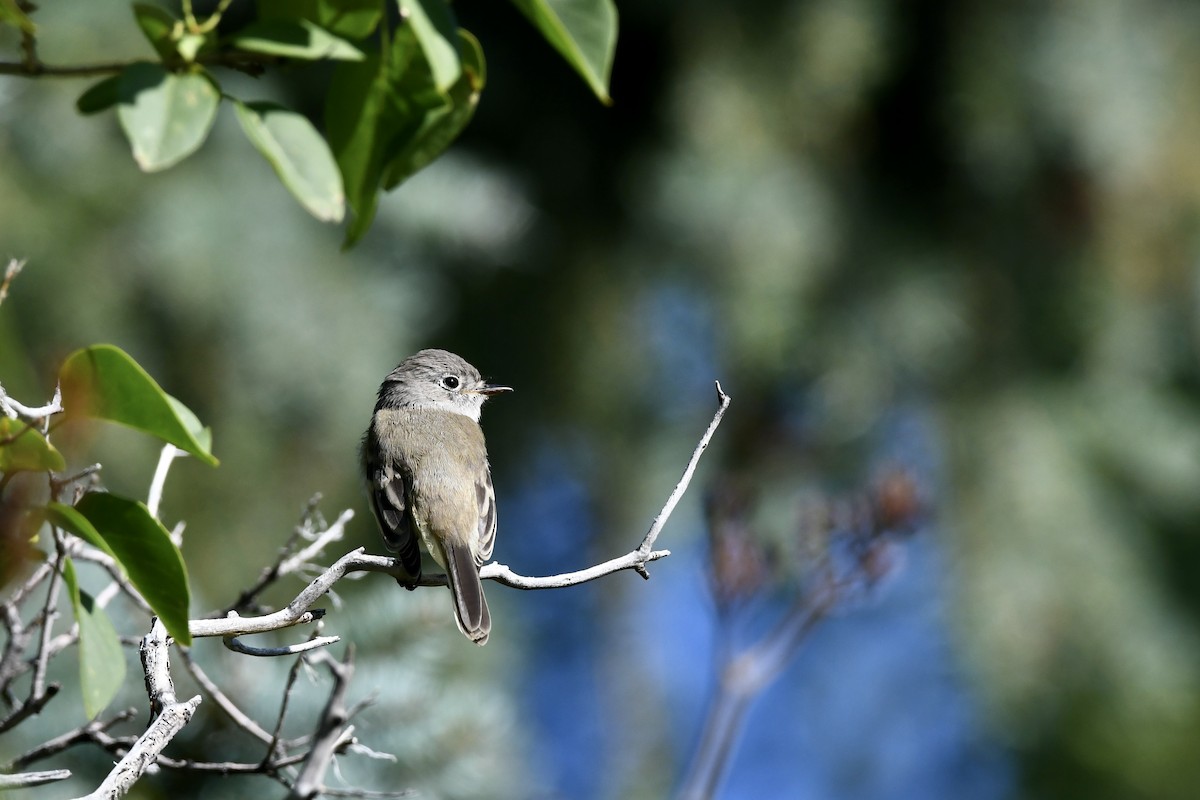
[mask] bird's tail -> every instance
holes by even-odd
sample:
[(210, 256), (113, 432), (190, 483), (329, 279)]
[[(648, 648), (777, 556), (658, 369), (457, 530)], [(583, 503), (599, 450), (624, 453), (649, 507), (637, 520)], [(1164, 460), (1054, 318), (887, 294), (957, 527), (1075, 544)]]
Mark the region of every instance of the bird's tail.
[(491, 625), (490, 614), (479, 575), (479, 568), (469, 546), (445, 544), (446, 562), (449, 586), (454, 597), (454, 608), (456, 621), (463, 634), (478, 645), (485, 645), (489, 637)]

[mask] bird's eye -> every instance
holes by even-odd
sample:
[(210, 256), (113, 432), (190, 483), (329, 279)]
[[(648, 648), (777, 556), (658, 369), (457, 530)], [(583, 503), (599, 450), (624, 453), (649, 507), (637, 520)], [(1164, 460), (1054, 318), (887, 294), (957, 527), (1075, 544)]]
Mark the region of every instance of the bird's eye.
[(451, 390), (457, 389), (460, 385), (460, 381), (458, 377), (454, 375), (445, 375), (441, 382), (444, 387)]

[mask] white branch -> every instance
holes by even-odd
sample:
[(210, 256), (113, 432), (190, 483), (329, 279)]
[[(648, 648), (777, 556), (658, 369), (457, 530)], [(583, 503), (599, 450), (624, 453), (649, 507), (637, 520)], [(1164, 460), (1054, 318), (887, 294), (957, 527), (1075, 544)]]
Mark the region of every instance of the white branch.
[(294, 655), (336, 643), (341, 640), (339, 636), (327, 636), (317, 637), (295, 644), (277, 647), (261, 648), (244, 644), (236, 637), (231, 636), (222, 638), (225, 646), (232, 651), (247, 655), (259, 657), (273, 657)]
[(708, 427), (697, 445), (682, 476), (658, 515), (654, 520), (645, 538), (639, 547), (638, 552), (648, 554), (680, 499), (686, 491), (699, 461), (721, 421), (731, 401), (731, 397), (724, 392), (719, 381), (715, 381), (718, 403), (718, 408)]
[(153, 722), (94, 792), (87, 796), (85, 800), (114, 800), (126, 794), (143, 774), (153, 765), (164, 748), (190, 720), (202, 698), (198, 695), (182, 703), (176, 700), (174, 685), (169, 670), (169, 637), (161, 621), (155, 618), (151, 626), (151, 631), (142, 639), (141, 654), (147, 692), (150, 699)]
[(0, 386), (0, 412), (11, 418), (16, 418), (20, 417), (32, 422), (40, 421), (55, 414), (62, 413), (64, 409), (61, 404), (61, 388), (57, 386), (52, 399), (48, 404), (38, 407), (29, 407), (19, 402), (7, 395), (2, 386)]
[(175, 702), (165, 707), (151, 725), (109, 774), (101, 785), (83, 800), (114, 800), (126, 794), (149, 767), (154, 764), (161, 751), (190, 720), (202, 698), (198, 695), (185, 702)]
[(187, 453), (169, 443), (164, 445), (150, 485), (147, 501), (147, 507), (151, 515), (157, 519), (159, 515), (159, 510), (166, 479), (171, 465), (176, 458), (186, 457)]
[(61, 780), (71, 777), (71, 772), (65, 768), (57, 770), (23, 773), (7, 775), (0, 774), (0, 790), (15, 789), (36, 786)]

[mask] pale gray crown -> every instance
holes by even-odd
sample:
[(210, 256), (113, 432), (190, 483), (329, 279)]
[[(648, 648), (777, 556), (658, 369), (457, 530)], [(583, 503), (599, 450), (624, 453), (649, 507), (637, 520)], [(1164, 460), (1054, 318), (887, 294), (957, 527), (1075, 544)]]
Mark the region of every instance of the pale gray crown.
[(486, 383), (477, 369), (458, 355), (439, 349), (428, 349), (417, 352), (403, 361), (389, 373), (380, 387), (376, 409), (409, 407), (422, 408), (435, 408), (465, 415), (479, 421), (482, 406), (490, 394), (511, 390), (506, 387), (492, 386)]

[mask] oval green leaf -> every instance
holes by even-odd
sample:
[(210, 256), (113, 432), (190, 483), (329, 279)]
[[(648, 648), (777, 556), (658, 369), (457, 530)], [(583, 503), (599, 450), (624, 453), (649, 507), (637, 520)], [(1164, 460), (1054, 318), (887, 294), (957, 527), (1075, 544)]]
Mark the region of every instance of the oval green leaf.
[(158, 64), (141, 62), (126, 67), (121, 73), (118, 88), (119, 99), (118, 116), (139, 167), (148, 172), (163, 170), (173, 165), (197, 150), (208, 135), (216, 116), (220, 94), (211, 77), (201, 71), (174, 75)]
[(94, 719), (114, 699), (122, 684), (126, 673), (126, 662), (117, 633), (103, 609), (96, 605), (92, 596), (79, 588), (72, 561), (68, 558), (64, 562), (64, 576), (79, 630), (79, 662), (83, 705), (87, 718)]
[(361, 50), (349, 42), (332, 34), (306, 19), (283, 20), (282, 19), (260, 21), (249, 25), (230, 38), (228, 42), (239, 50), (306, 60), (337, 60), (360, 61), (366, 57)]
[(585, 80), (599, 99), (606, 104), (610, 104), (609, 85), (618, 28), (617, 10), (612, 0), (511, 0), (548, 41)]
[(411, 27), (428, 63), (435, 85), (439, 91), (447, 91), (461, 78), (462, 68), (458, 47), (457, 22), (446, 0), (397, 0), (402, 15)]
[(90, 417), (117, 422), (153, 435), (194, 455), (214, 467), (218, 462), (211, 452), (211, 435), (188, 408), (165, 392), (128, 354), (113, 345), (96, 345), (72, 353), (62, 365), (59, 375), (66, 418)]
[(114, 75), (103, 79), (89, 87), (76, 101), (76, 108), (82, 115), (90, 115), (106, 110), (116, 104), (119, 100), (119, 75)]
[(271, 165), (285, 186), (310, 214), (323, 221), (340, 222), (344, 216), (345, 198), (340, 172), (327, 143), (311, 123), (302, 115), (272, 103), (245, 103), (234, 101), (237, 117), (246, 136)]
[(166, 530), (141, 502), (106, 493), (95, 492), (84, 495), (75, 508), (91, 525), (108, 546), (134, 586), (158, 616), (171, 636), (180, 644), (189, 645), (191, 641), (188, 625), (188, 612), (190, 592), (186, 570), (182, 556)]
[(60, 471), (66, 468), (63, 457), (37, 429), (22, 421), (0, 415), (0, 472), (8, 473), (18, 471)]

